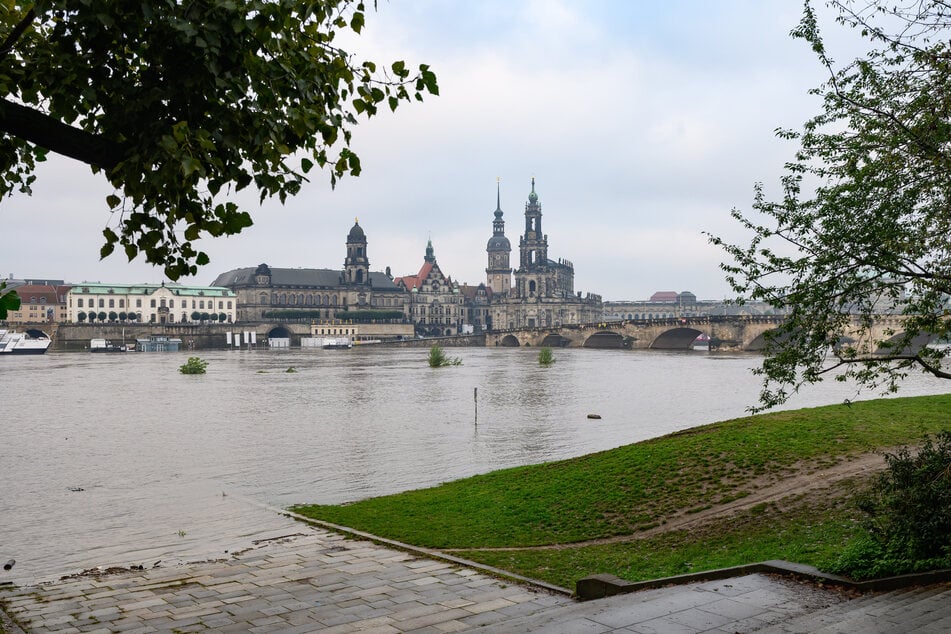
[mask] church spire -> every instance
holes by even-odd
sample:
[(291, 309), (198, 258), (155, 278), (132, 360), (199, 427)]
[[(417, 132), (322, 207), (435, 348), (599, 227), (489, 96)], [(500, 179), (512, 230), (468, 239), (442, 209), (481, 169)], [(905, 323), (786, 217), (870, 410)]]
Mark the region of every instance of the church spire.
[(503, 213), (500, 206), (500, 182), (501, 178), (499, 176), (497, 179), (497, 207), (494, 213), (496, 220), (501, 220)]
[(428, 241), (425, 254), (424, 260), (431, 263), (435, 262), (434, 249), (430, 238)]

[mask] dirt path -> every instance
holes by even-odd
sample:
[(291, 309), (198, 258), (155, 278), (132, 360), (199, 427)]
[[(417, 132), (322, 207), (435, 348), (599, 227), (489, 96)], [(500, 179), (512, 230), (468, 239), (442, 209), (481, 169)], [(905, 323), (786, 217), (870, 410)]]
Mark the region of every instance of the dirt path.
[[(859, 477), (864, 478), (885, 469), (885, 463), (881, 452), (862, 454), (848, 458), (833, 466), (817, 468), (813, 465), (805, 464), (791, 474), (784, 476), (777, 482), (773, 482), (775, 475), (754, 479), (742, 488), (752, 491), (749, 495), (730, 502), (689, 514), (682, 511), (675, 515), (666, 517), (664, 524), (632, 534), (565, 544), (557, 544), (529, 547), (480, 548), (475, 550), (492, 551), (538, 550), (551, 550), (629, 542), (672, 531), (698, 526), (740, 513), (760, 504), (778, 502), (790, 496), (828, 488), (842, 480)], [(450, 552), (474, 549), (444, 549), (443, 552)]]

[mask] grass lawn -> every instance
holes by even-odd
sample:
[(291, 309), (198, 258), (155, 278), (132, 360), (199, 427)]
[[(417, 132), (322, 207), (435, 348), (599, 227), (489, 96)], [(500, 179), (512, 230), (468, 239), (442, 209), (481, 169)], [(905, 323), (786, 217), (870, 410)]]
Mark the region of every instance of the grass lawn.
[[(752, 508), (737, 517), (690, 531), (672, 531), (629, 542), (540, 550), (525, 549), (636, 535), (663, 524), (674, 515), (711, 508), (750, 495), (753, 491), (795, 475), (835, 465), (856, 455), (921, 441), (923, 435), (951, 428), (951, 395), (869, 401), (754, 416), (704, 426), (616, 449), (562, 461), (498, 471), (425, 489), (337, 506), (309, 505), (293, 508), (298, 513), (420, 546), (466, 550), (463, 556), (571, 588), (578, 577), (605, 571), (633, 580), (779, 558), (820, 565), (837, 552), (855, 529), (855, 511), (843, 500), (856, 486), (773, 505)], [(490, 548), (512, 548), (521, 550), (494, 551)]]

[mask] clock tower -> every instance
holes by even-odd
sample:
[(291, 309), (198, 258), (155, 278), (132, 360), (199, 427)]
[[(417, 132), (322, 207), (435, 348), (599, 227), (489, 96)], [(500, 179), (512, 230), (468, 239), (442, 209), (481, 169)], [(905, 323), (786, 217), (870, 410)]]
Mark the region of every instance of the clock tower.
[(493, 235), (489, 240), (486, 248), (487, 254), (487, 285), (494, 295), (507, 295), (511, 287), (512, 268), (510, 264), (511, 244), (504, 234), (504, 227), (503, 212), (500, 207), (500, 184), (497, 180), (497, 207), (494, 213), (493, 228)]

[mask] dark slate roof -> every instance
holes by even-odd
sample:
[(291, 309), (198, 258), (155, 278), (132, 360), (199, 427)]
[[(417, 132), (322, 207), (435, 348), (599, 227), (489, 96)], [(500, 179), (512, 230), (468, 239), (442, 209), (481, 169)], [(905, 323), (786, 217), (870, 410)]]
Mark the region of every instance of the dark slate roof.
[[(277, 268), (271, 267), (271, 286), (320, 287), (334, 287), (341, 286), (343, 272), (339, 270), (321, 269)], [(234, 288), (253, 286), (255, 274), (259, 267), (248, 267), (229, 271), (218, 276), (213, 285)], [(392, 280), (383, 272), (369, 272), (372, 288), (376, 291), (399, 290)]]
[(494, 235), (489, 238), (487, 245), (487, 251), (511, 251), (511, 244), (508, 238), (503, 235)]

